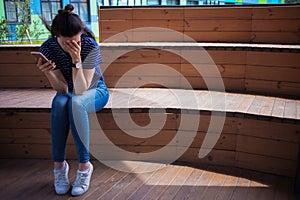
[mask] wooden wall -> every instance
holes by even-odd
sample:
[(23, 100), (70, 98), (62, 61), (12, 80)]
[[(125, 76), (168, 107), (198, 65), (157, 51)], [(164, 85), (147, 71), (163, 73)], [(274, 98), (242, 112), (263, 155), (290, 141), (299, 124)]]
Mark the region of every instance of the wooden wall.
[[(153, 27), (166, 28), (183, 33), (198, 42), (227, 42), (250, 43), (267, 43), (290, 44), (300, 44), (300, 15), (300, 6), (270, 6), (258, 7), (260, 6), (251, 7), (244, 6), (242, 7), (187, 7), (135, 8), (99, 8), (99, 28), (100, 38), (102, 42), (116, 34), (131, 29), (147, 27)], [(169, 34), (159, 33), (154, 37), (142, 31), (138, 31), (133, 34), (124, 35), (123, 39), (131, 42), (144, 41), (184, 41), (184, 38), (173, 37)]]
[[(201, 119), (196, 137), (190, 138), (194, 141), (188, 149), (177, 161), (192, 164), (209, 164), (225, 166), (232, 166), (291, 177), (295, 177), (298, 152), (298, 146), (300, 138), (300, 127), (298, 122), (292, 120), (287, 123), (283, 123), (279, 120), (268, 118), (258, 120), (252, 117), (239, 115), (232, 113), (227, 113), (224, 127), (221, 135), (212, 151), (206, 157), (199, 159), (198, 154), (204, 138), (207, 133), (208, 128), (211, 118), (211, 112), (201, 111)], [(36, 110), (30, 113), (29, 110), (13, 112), (13, 111), (0, 112), (0, 158), (44, 158), (51, 159), (50, 111), (49, 109)], [(116, 145), (130, 152), (139, 153), (151, 152), (159, 149), (166, 145), (172, 138), (176, 136), (180, 123), (181, 115), (179, 110), (175, 110), (164, 113), (159, 113), (167, 116), (167, 121), (163, 128), (155, 136), (147, 138), (137, 138), (130, 136), (118, 127), (114, 119), (110, 110), (105, 109), (97, 114), (100, 125), (107, 137)], [(147, 125), (149, 121), (149, 114), (141, 109), (134, 109), (130, 111), (132, 119), (138, 124), (142, 126)], [(68, 141), (67, 156), (70, 159), (77, 159), (75, 146), (70, 134)], [(187, 127), (183, 130), (185, 138), (177, 138), (179, 144), (181, 139), (185, 140), (193, 135)], [(108, 145), (107, 143), (97, 140), (91, 140), (91, 148), (98, 145)], [(100, 134), (96, 129), (90, 134)], [(159, 159), (164, 160), (166, 155), (162, 155)], [(109, 152), (107, 159), (113, 159)], [(182, 146), (177, 146), (173, 148), (182, 148)], [(129, 131), (136, 131), (133, 128)]]
[[(206, 72), (215, 67), (214, 64), (216, 65), (224, 83), (225, 89), (227, 91), (246, 93), (252, 93), (268, 95), (283, 96), (300, 97), (300, 49), (296, 50), (269, 48), (239, 48), (231, 47), (225, 48), (221, 47), (217, 48), (208, 48), (199, 51), (199, 56), (205, 55), (203, 60), (201, 57), (200, 70)], [(208, 89), (205, 81), (212, 81), (217, 80), (218, 76), (213, 73), (199, 74), (195, 67), (181, 56), (163, 50), (151, 49), (140, 49), (124, 54), (117, 59), (105, 69), (104, 73), (108, 87), (136, 87), (144, 83), (152, 83), (150, 82), (161, 83), (166, 87), (175, 88), (186, 88), (191, 87), (195, 89)], [(169, 73), (162, 70), (160, 72), (148, 70), (144, 73), (130, 73), (133, 75), (126, 75), (127, 78), (122, 77), (127, 72), (148, 63), (162, 64), (174, 70), (179, 73)], [(142, 87), (159, 87), (159, 84), (147, 84)], [(217, 90), (221, 87), (212, 84), (212, 88)], [(190, 86), (185, 85), (183, 79), (185, 79), (189, 82)], [(117, 83), (122, 78), (123, 82)], [(206, 58), (212, 58), (212, 62)]]
[[(300, 49), (261, 48), (219, 47), (206, 47), (198, 52), (203, 52), (206, 58), (211, 58), (213, 61), (202, 59), (200, 64), (201, 68), (205, 72), (209, 71), (209, 67), (216, 67), (210, 64), (215, 63), (221, 76), (225, 86), (225, 90), (231, 92), (252, 93), (276, 96), (286, 96), (294, 98), (300, 97)], [(181, 88), (189, 88), (190, 86), (195, 89), (208, 89), (205, 80), (212, 81), (219, 79), (214, 73), (199, 74), (193, 65), (180, 56), (170, 52), (162, 50), (145, 48), (129, 52), (119, 57), (105, 69), (103, 70), (106, 82), (108, 87), (135, 87), (139, 86), (143, 83), (153, 83), (144, 85), (141, 87), (158, 87)], [(21, 48), (0, 48), (0, 88), (50, 88), (50, 85), (45, 76), (36, 68), (34, 59), (30, 54), (30, 50), (37, 50), (37, 48)], [(158, 71), (154, 67), (148, 66), (147, 73), (136, 72), (124, 77), (125, 73), (142, 65), (151, 63), (162, 64), (176, 72), (171, 74), (167, 71)], [(106, 59), (114, 48), (109, 46), (103, 46), (102, 50), (104, 61), (103, 67), (107, 63)], [(218, 90), (219, 86), (212, 85), (212, 88)], [(187, 80), (191, 86), (187, 85), (183, 80)], [(124, 80), (120, 83), (117, 82), (122, 78)], [(162, 83), (160, 85), (154, 83)]]

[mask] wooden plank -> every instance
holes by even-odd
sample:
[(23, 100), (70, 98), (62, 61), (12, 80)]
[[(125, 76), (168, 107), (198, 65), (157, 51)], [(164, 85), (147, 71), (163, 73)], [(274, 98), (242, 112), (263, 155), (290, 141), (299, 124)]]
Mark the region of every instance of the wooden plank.
[(199, 19), (185, 19), (184, 24), (184, 31), (187, 32), (193, 31), (202, 32), (211, 32), (215, 31), (219, 33), (221, 36), (222, 32), (232, 32), (234, 31), (239, 32), (246, 32), (251, 31), (251, 20), (238, 20), (218, 19), (205, 19), (207, 20)]
[(219, 193), (221, 189), (224, 185), (226, 179), (226, 175), (221, 173), (216, 173), (213, 179), (209, 184), (205, 191), (201, 196), (201, 198), (206, 199), (217, 199), (219, 197)]
[(239, 42), (245, 43), (249, 42), (251, 38), (251, 32), (233, 32), (235, 31), (229, 32), (222, 32), (220, 35), (220, 32), (212, 31), (201, 32), (189, 31), (184, 31), (184, 35), (185, 34), (190, 37), (197, 42), (236, 42), (241, 43)]
[(269, 20), (271, 19), (261, 20), (251, 20), (252, 24), (252, 31), (255, 32), (293, 32), (297, 33), (299, 28), (300, 28), (300, 19), (295, 19), (295, 16), (292, 17), (294, 18), (285, 19), (287, 20), (282, 19), (278, 20), (279, 19)]
[(252, 43), (265, 43), (282, 44), (299, 44), (300, 40), (300, 38), (297, 32), (253, 32), (250, 37), (251, 38), (250, 41)]
[(120, 17), (120, 20), (101, 20), (100, 28), (101, 32), (111, 31), (120, 32), (128, 30), (133, 28), (132, 24), (132, 20), (122, 20)]
[(100, 14), (99, 20), (100, 24), (103, 20), (117, 20), (121, 19), (126, 20), (131, 20), (132, 18), (132, 8), (117, 8), (103, 9), (99, 7), (98, 6), (99, 12), (99, 16)]
[[(181, 73), (185, 76), (193, 76), (200, 77), (198, 76), (208, 77), (217, 77), (221, 76), (227, 78), (244, 78), (245, 76), (245, 71), (246, 65), (230, 65), (224, 64), (226, 65), (221, 64), (217, 65), (212, 65), (206, 64), (208, 65), (203, 64), (197, 65), (182, 63), (181, 66)], [(200, 75), (199, 73), (200, 70)]]
[(189, 199), (194, 200), (200, 199), (199, 198), (199, 194), (202, 195), (200, 194), (204, 195), (203, 194), (213, 180), (216, 175), (214, 172), (208, 171), (204, 171), (204, 172), (201, 176), (197, 181), (196, 185), (195, 185), (193, 190), (189, 193)]
[(287, 159), (296, 161), (297, 160), (298, 148), (298, 144), (284, 141), (279, 141), (273, 140), (254, 137), (251, 137), (242, 135), (238, 135), (237, 138), (236, 145), (237, 143), (236, 150), (236, 151), (241, 152), (254, 154), (267, 156), (277, 158)]
[(280, 98), (276, 98), (275, 101), (272, 112), (272, 116), (276, 117), (283, 118), (284, 111), (285, 105), (285, 100)]
[[(223, 168), (222, 173), (224, 170), (224, 175), (225, 173), (226, 175), (225, 181), (223, 186), (217, 194), (219, 199), (222, 200), (230, 199), (233, 195), (236, 188), (239, 188), (238, 182), (240, 178), (238, 177), (241, 176), (241, 170), (240, 170), (236, 168), (231, 168), (225, 170)], [(242, 188), (241, 186), (240, 188)]]
[[(171, 19), (173, 20), (162, 18), (164, 19), (143, 19), (137, 18), (132, 20), (132, 28), (140, 28), (147, 27), (147, 28), (152, 27), (156, 27), (153, 30), (161, 28), (161, 29), (165, 28), (167, 29), (183, 32), (184, 27), (183, 20), (182, 18), (175, 19)], [(167, 35), (167, 31), (166, 29), (166, 33)], [(137, 30), (139, 31), (143, 30), (141, 29), (142, 30)], [(147, 31), (146, 29), (144, 30)], [(164, 30), (160, 30), (162, 31)]]
[(251, 92), (251, 93), (255, 92), (258, 94), (269, 95), (282, 96), (299, 97), (300, 91), (300, 84), (298, 83), (286, 82), (274, 81), (270, 81), (251, 79), (247, 79), (245, 80), (246, 92)]
[(210, 7), (203, 8), (199, 7), (187, 7), (185, 8), (184, 9), (184, 17), (188, 19), (190, 18), (195, 19), (251, 19), (252, 9), (253, 8), (238, 8), (222, 7), (224, 8)]
[[(180, 56), (170, 52), (158, 49), (139, 49), (127, 53), (121, 56), (114, 61), (116, 63), (143, 63), (141, 64), (150, 63), (158, 63), (162, 64), (167, 63), (172, 63), (176, 64), (180, 63)], [(105, 64), (105, 59), (104, 62)]]
[[(136, 76), (140, 76), (145, 75), (145, 71), (147, 76), (161, 75), (165, 76), (170, 75), (170, 70), (174, 70), (178, 71), (179, 74), (180, 72), (180, 64), (176, 63), (168, 63), (164, 64), (167, 66), (163, 66), (158, 63), (157, 64), (153, 63), (152, 65), (150, 64), (147, 65), (147, 69), (143, 70), (139, 70), (139, 67), (143, 67), (141, 63), (129, 63), (131, 62), (125, 63), (118, 63), (114, 62), (111, 64), (103, 71), (104, 77), (109, 76), (117, 76), (121, 77), (127, 75)], [(160, 69), (164, 67), (168, 68), (168, 70), (166, 70)], [(175, 71), (173, 72), (176, 73)]]
[[(100, 184), (94, 192), (90, 195), (84, 198), (87, 200), (92, 200), (96, 199), (100, 197), (115, 186), (118, 182), (122, 180), (128, 176), (128, 173), (123, 172), (121, 171), (116, 172), (118, 173), (113, 172), (113, 173), (106, 177), (106, 179), (102, 180), (101, 179), (102, 184)], [(98, 183), (99, 185), (99, 182)]]
[(110, 76), (106, 76), (105, 81), (106, 79), (106, 84), (108, 87), (119, 88), (135, 88), (139, 87), (148, 88), (160, 88), (164, 87), (171, 88), (180, 88), (180, 81), (179, 77), (175, 77), (155, 76), (127, 76), (120, 81), (119, 82), (120, 77)]
[(144, 199), (155, 199), (161, 195), (165, 190), (172, 182), (179, 173), (181, 173), (182, 169), (181, 167), (177, 166), (170, 166), (167, 172), (161, 180), (154, 185), (148, 193), (146, 193), (146, 198)]
[(295, 124), (282, 123), (282, 122), (269, 121), (250, 119), (242, 118), (238, 120), (238, 133), (239, 135), (243, 135), (257, 137), (275, 140), (280, 141), (284, 141), (293, 143), (297, 144), (300, 138), (299, 134), (298, 133), (300, 130), (300, 126)]
[(297, 103), (297, 119), (300, 119), (300, 101), (295, 102)]
[(240, 95), (240, 94), (238, 95), (234, 93), (227, 93), (226, 96), (226, 111), (229, 112), (236, 112), (238, 111), (238, 107), (242, 102), (244, 98), (244, 95)]
[[(277, 158), (266, 156), (252, 154), (240, 152), (237, 152), (236, 155), (237, 167), (241, 167), (241, 168), (254, 170), (262, 172), (270, 173), (290, 177), (295, 177), (296, 167), (296, 163), (295, 161)], [(253, 163), (257, 163), (254, 166)]]
[(296, 101), (290, 100), (286, 100), (285, 105), (284, 114), (284, 118), (286, 118), (295, 119), (297, 114), (297, 108)]
[(275, 98), (271, 97), (266, 97), (266, 99), (259, 114), (265, 116), (270, 116), (272, 112), (273, 107), (275, 102)]
[(209, 154), (205, 157), (200, 159), (199, 156), (199, 148), (190, 148), (176, 161), (183, 162), (187, 162), (195, 164), (202, 164), (226, 166), (235, 166), (236, 162), (235, 157), (235, 151), (222, 150), (212, 149)]
[(300, 66), (299, 53), (283, 52), (262, 52), (252, 51), (248, 51), (247, 54), (247, 65), (251, 66), (255, 65), (260, 66), (269, 66), (276, 67), (274, 66), (283, 67), (292, 67), (297, 68)]
[(122, 192), (118, 193), (119, 194), (115, 196), (114, 199), (118, 200), (122, 200), (127, 199), (146, 182), (152, 177), (155, 172), (156, 171), (152, 171), (150, 172), (138, 174), (135, 174), (135, 178), (136, 177), (128, 186), (123, 188)]
[[(197, 188), (197, 180), (199, 180), (202, 175), (204, 171), (200, 169), (194, 168), (190, 176), (188, 176), (186, 181), (183, 187), (180, 188), (173, 199), (176, 200), (181, 200), (187, 197), (189, 197), (190, 193), (196, 188)], [(188, 187), (186, 186), (187, 184), (188, 186)]]
[(255, 96), (253, 95), (245, 95), (244, 97), (243, 95), (243, 99), (241, 103), (241, 105), (240, 103), (237, 109), (237, 112), (246, 113), (246, 112), (249, 108), (254, 100)]
[(29, 64), (25, 63), (21, 64), (16, 63), (15, 65), (14, 63), (8, 64), (2, 64), (1, 62), (0, 67), (1, 71), (0, 72), (0, 76), (17, 76), (15, 77), (22, 76), (43, 76), (43, 73), (39, 70), (37, 68), (35, 64)]
[(159, 197), (159, 199), (164, 200), (174, 199), (175, 195), (179, 192), (181, 188), (185, 186), (184, 184), (185, 184), (188, 178), (192, 173), (193, 172), (193, 168), (189, 167), (183, 167), (182, 169), (177, 175), (174, 179)]
[(31, 48), (26, 50), (15, 50), (9, 51), (11, 50), (5, 51), (1, 51), (0, 53), (0, 57), (1, 63), (9, 64), (10, 63), (15, 63), (22, 64), (24, 63), (33, 64), (36, 62), (34, 57), (30, 55)]
[(261, 111), (262, 107), (264, 104), (266, 100), (266, 97), (262, 96), (255, 96), (255, 97), (247, 111), (247, 113), (252, 114), (254, 114), (259, 115), (260, 111)]
[(268, 80), (273, 81), (277, 81), (296, 82), (300, 82), (299, 75), (300, 77), (300, 68), (280, 67), (276, 67), (272, 66), (268, 67), (260, 66), (251, 66), (247, 65), (246, 70), (246, 78), (249, 79)]
[(179, 19), (183, 19), (183, 8), (137, 8), (132, 10), (133, 14), (132, 13), (133, 19), (148, 19), (152, 20), (157, 19), (170, 19), (174, 20)]
[(8, 129), (12, 127), (17, 128), (33, 128), (31, 129), (40, 128), (50, 128), (50, 109), (49, 112), (34, 112), (36, 113), (30, 112), (20, 112), (12, 113), (0, 112), (0, 118), (2, 121), (1, 125), (0, 123), (0, 128), (6, 128)]
[(48, 80), (45, 76), (21, 76), (17, 77), (13, 76), (0, 76), (0, 87), (3, 88), (51, 88), (51, 86)]
[(253, 13), (252, 18), (255, 19), (291, 19), (299, 19), (300, 18), (299, 15), (296, 15), (299, 13), (300, 7), (296, 5), (297, 6), (290, 6), (286, 7), (282, 6), (261, 7), (253, 8), (252, 15)]
[[(206, 90), (208, 89), (214, 91), (225, 91), (223, 90), (230, 91), (244, 91), (244, 79), (240, 78), (234, 79), (236, 78), (225, 78), (219, 79), (221, 78), (208, 77), (204, 79), (197, 77), (181, 77), (181, 83), (179, 87), (178, 85), (178, 88), (185, 89), (190, 89), (191, 87), (195, 89), (202, 89)], [(186, 79), (187, 80), (189, 84), (186, 83)], [(209, 84), (209, 87), (206, 85)]]
[(139, 188), (131, 194), (131, 196), (127, 199), (135, 200), (139, 200), (145, 198), (146, 194), (156, 185), (160, 182), (169, 171), (169, 168), (167, 167), (165, 167), (161, 169), (156, 171), (155, 172), (147, 181), (143, 182)]

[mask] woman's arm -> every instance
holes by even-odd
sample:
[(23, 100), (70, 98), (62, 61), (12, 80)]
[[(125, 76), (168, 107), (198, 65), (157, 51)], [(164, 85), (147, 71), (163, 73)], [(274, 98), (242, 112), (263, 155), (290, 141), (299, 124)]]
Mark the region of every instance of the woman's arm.
[(38, 69), (42, 71), (45, 75), (49, 81), (53, 89), (61, 93), (68, 93), (68, 88), (67, 83), (64, 78), (60, 70), (52, 70), (56, 67), (54, 62), (49, 61), (46, 63), (42, 64), (42, 59), (39, 59), (37, 65)]
[[(79, 68), (73, 68), (72, 74), (73, 78), (74, 89), (74, 93), (77, 95), (83, 94), (86, 90), (88, 90), (90, 86), (94, 75), (95, 69), (83, 69), (81, 65)], [(81, 45), (80, 41), (76, 42), (75, 40), (71, 40), (66, 42), (66, 49), (72, 58), (72, 62), (75, 64), (76, 63), (80, 63), (78, 64), (82, 65), (80, 53), (81, 53)]]

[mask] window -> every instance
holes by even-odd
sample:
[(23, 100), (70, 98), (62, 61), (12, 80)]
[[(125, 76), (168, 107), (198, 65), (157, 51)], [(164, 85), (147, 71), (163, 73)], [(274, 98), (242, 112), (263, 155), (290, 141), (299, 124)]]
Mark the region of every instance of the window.
[(43, 18), (48, 22), (51, 22), (54, 18), (57, 13), (58, 10), (61, 9), (61, 1), (59, 0), (41, 0), (42, 14)]
[(17, 16), (18, 10), (17, 3), (13, 1), (7, 0), (5, 0), (5, 4), (6, 18), (8, 23), (16, 23), (20, 22), (18, 20), (18, 14)]
[(91, 21), (90, 20), (89, 15), (89, 5), (88, 7), (89, 3), (88, 0), (70, 0), (70, 3), (74, 6), (74, 10), (73, 12), (77, 14), (81, 17), (82, 21), (87, 22)]

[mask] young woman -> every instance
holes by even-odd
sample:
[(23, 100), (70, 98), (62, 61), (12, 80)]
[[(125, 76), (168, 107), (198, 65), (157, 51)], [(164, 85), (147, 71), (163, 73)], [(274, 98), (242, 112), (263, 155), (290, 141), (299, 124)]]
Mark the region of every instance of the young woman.
[(41, 45), (40, 51), (50, 60), (44, 64), (40, 58), (37, 63), (37, 67), (45, 74), (53, 88), (57, 93), (52, 102), (51, 124), (52, 146), (52, 151), (54, 163), (54, 186), (57, 194), (66, 194), (70, 188), (68, 176), (69, 167), (65, 157), (66, 143), (70, 127), (75, 142), (79, 162), (76, 179), (73, 185), (71, 193), (73, 196), (81, 195), (88, 190), (93, 169), (93, 165), (90, 163), (89, 148), (89, 124), (88, 113), (96, 112), (105, 106), (109, 98), (109, 94), (100, 69), (100, 64), (102, 60), (99, 47), (91, 31), (87, 29), (78, 15), (72, 12), (74, 8), (70, 3), (63, 9), (59, 10), (51, 25), (46, 25), (53, 36)]

